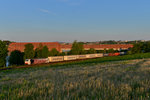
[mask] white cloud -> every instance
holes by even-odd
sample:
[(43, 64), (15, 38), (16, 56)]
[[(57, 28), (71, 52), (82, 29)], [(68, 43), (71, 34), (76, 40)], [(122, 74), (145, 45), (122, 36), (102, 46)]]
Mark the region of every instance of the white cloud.
[(81, 5), (81, 2), (82, 4), (84, 0), (57, 0), (57, 1), (66, 3), (67, 4), (71, 6), (77, 6)]
[(43, 9), (39, 9), (40, 12), (41, 10), (41, 12), (53, 15), (57, 15), (56, 14), (50, 11), (51, 10)]

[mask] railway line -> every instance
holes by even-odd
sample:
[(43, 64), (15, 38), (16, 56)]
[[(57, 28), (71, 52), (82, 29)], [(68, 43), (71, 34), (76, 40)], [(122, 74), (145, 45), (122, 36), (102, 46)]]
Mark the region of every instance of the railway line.
[(59, 62), (61, 61), (56, 62), (44, 63), (38, 64), (24, 65), (17, 66), (13, 67), (15, 66), (11, 67), (7, 67), (0, 69), (0, 71), (7, 70), (15, 69), (28, 68), (38, 67), (45, 66), (53, 65), (60, 64), (65, 64), (73, 62), (86, 61), (84, 60), (95, 59), (97, 58), (90, 58), (88, 59), (80, 59), (67, 61), (63, 61)]
[[(52, 57), (37, 59), (29, 59), (25, 61), (25, 65), (17, 66), (13, 67), (15, 66), (11, 67), (7, 67), (0, 69), (0, 71), (5, 70), (16, 69), (27, 68), (38, 67), (51, 65), (60, 64), (64, 64), (74, 62), (82, 61), (90, 59), (94, 59), (99, 58), (110, 56), (116, 56), (123, 55), (126, 53), (120, 52), (118, 53), (107, 53), (103, 54), (105, 53), (93, 54), (77, 55), (61, 56)], [(31, 64), (31, 60), (33, 61)]]

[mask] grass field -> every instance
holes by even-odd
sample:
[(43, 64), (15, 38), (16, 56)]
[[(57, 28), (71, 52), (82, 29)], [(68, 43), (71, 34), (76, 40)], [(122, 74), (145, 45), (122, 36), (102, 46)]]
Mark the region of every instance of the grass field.
[[(90, 60), (68, 64), (60, 64), (53, 66), (18, 69), (10, 70), (0, 71), (0, 99), (5, 100), (60, 100), (64, 99), (73, 100), (77, 100), (81, 99), (86, 100), (149, 100), (150, 98), (150, 60), (146, 54), (143, 58), (145, 59), (129, 60), (125, 60), (125, 56), (118, 57), (103, 58)], [(117, 61), (117, 59), (121, 59), (124, 61)], [(137, 55), (135, 58), (131, 58), (133, 59), (137, 58)], [(100, 60), (101, 59), (101, 63)]]

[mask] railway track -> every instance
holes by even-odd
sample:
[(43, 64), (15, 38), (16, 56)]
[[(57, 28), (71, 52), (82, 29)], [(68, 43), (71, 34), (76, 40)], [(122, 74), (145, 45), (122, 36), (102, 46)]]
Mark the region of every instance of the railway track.
[[(61, 61), (57, 62), (53, 62), (40, 64), (24, 65), (12, 67), (7, 67), (0, 69), (0, 71), (8, 70), (15, 69), (28, 68), (38, 67), (51, 65), (60, 64), (65, 64), (73, 62), (76, 62), (88, 60), (89, 59), (77, 59), (77, 60), (63, 61), (59, 62)], [(92, 59), (97, 59), (95, 58), (89, 58)]]

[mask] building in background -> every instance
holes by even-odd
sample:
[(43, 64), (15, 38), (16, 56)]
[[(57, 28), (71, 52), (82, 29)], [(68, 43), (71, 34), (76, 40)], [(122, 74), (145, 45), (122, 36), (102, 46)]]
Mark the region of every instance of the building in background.
[[(15, 50), (20, 50), (18, 51), (24, 52), (25, 46), (25, 45), (29, 43), (33, 44), (34, 48), (34, 49), (38, 48), (41, 43), (43, 46), (47, 46), (50, 51), (51, 49), (55, 48), (60, 52), (66, 52), (71, 50), (72, 44), (61, 44), (57, 42), (24, 42), (24, 43), (22, 42), (20, 43), (10, 43), (8, 47), (9, 53)], [(106, 49), (107, 50), (111, 49), (118, 50), (128, 50), (128, 49), (133, 47), (133, 45), (131, 44), (99, 44), (101, 45), (95, 44), (85, 44), (84, 47), (85, 50), (89, 50), (90, 48), (94, 48), (96, 50), (102, 50)]]
[(8, 49), (9, 53), (10, 53), (15, 50), (20, 50), (18, 51), (24, 52), (25, 46), (25, 45), (30, 43), (33, 44), (34, 48), (34, 50), (39, 47), (40, 44), (44, 45), (42, 46), (47, 46), (50, 51), (51, 49), (55, 48), (59, 51), (61, 51), (61, 50), (60, 46), (61, 48), (60, 43), (56, 42), (19, 42), (17, 43), (13, 43), (9, 44)]
[[(85, 50), (89, 50), (90, 48), (94, 48), (96, 50), (105, 50), (106, 49), (107, 50), (111, 49), (118, 50), (128, 50), (128, 49), (133, 47), (133, 45), (131, 44), (102, 44), (98, 45), (92, 44), (86, 44), (88, 45), (83, 45), (84, 49)], [(72, 46), (73, 45), (61, 45), (61, 52), (68, 51), (70, 51)]]

